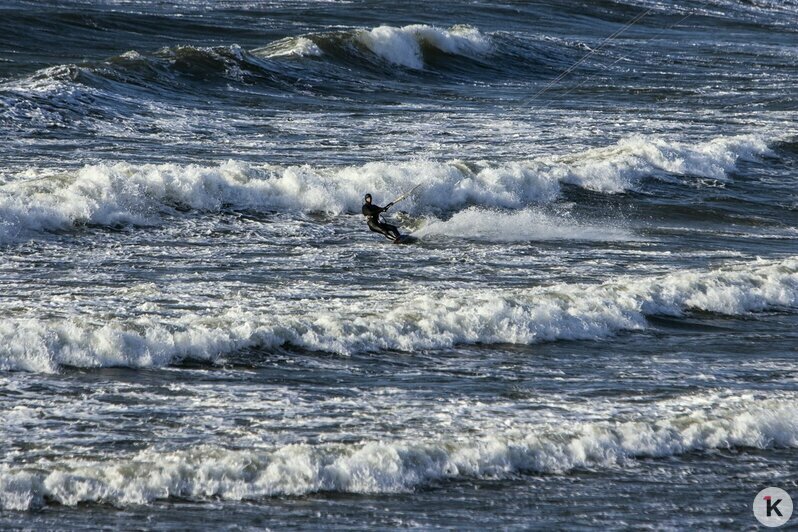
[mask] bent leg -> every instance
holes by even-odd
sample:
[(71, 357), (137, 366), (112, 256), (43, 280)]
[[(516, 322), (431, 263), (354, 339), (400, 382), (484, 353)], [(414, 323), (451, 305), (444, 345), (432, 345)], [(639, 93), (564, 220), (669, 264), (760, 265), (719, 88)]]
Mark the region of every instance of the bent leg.
[(385, 235), (389, 238), (393, 240), (397, 240), (401, 236), (397, 227), (386, 223), (382, 223), (381, 226)]
[[(381, 234), (390, 240), (395, 240), (398, 236), (398, 231), (395, 227), (388, 224), (383, 223), (377, 224), (373, 224), (369, 223), (368, 225), (371, 231), (377, 232)], [(396, 237), (391, 230), (392, 227), (396, 231)]]

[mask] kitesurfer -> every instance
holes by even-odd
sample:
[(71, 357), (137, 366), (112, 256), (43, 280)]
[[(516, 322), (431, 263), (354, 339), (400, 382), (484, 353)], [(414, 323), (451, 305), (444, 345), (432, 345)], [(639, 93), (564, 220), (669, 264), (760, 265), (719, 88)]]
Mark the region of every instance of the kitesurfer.
[(380, 221), (380, 214), (388, 209), (395, 204), (392, 202), (383, 207), (372, 204), (372, 198), (371, 194), (366, 194), (364, 198), (365, 203), (362, 207), (362, 214), (366, 217), (368, 225), (371, 231), (380, 233), (390, 240), (395, 241), (401, 236), (397, 227), (393, 225)]

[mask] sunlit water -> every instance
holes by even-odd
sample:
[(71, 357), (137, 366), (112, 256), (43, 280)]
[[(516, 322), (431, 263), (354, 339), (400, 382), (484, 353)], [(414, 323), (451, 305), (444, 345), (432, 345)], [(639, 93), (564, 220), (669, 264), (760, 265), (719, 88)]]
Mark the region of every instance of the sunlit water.
[[(750, 504), (758, 490), (771, 485), (794, 491), (798, 474), (798, 224), (796, 108), (796, 2), (535, 2), (530, 4), (229, 2), (108, 2), (7, 2), (0, 10), (0, 357), (0, 526), (46, 528), (176, 528), (607, 527), (737, 528), (754, 525)], [(364, 192), (383, 205), (421, 182), (421, 188), (387, 215), (417, 242), (395, 246), (368, 230), (359, 212)], [(650, 8), (647, 15), (610, 42), (604, 39)], [(556, 83), (549, 83), (592, 51), (585, 61)]]

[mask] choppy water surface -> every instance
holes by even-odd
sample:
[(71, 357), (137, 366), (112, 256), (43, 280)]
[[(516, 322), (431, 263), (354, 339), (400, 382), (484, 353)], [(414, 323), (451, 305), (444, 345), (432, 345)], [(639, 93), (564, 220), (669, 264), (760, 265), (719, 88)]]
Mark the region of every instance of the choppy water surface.
[[(5, 2), (0, 8), (0, 427), (0, 525), (4, 528), (391, 527), (607, 527), (738, 528), (754, 525), (750, 504), (758, 490), (774, 484), (798, 495), (798, 268), (797, 3), (714, 0), (495, 3), (107, 2)], [(418, 243), (395, 247), (368, 231), (358, 211), (365, 191), (383, 204), (419, 183), (423, 186), (388, 216)], [(615, 39), (604, 40), (643, 12), (644, 16)]]

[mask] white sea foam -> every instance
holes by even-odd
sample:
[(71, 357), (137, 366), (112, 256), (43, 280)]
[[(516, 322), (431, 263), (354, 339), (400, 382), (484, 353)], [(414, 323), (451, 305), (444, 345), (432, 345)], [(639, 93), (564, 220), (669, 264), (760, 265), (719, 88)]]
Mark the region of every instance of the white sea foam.
[(332, 213), (359, 212), (363, 192), (377, 193), (383, 202), (422, 182), (422, 190), (401, 206), (413, 214), (456, 210), (471, 205), (516, 209), (557, 199), (563, 182), (602, 192), (620, 192), (635, 187), (641, 178), (658, 174), (693, 175), (725, 179), (738, 160), (768, 153), (767, 145), (757, 136), (716, 138), (702, 144), (692, 145), (635, 137), (612, 146), (568, 155), (494, 165), (487, 162), (469, 165), (457, 161), (446, 163), (419, 161), (400, 163), (376, 162), (358, 166), (332, 168), (257, 166), (231, 161), (214, 167), (163, 165), (100, 164), (88, 166), (58, 178), (48, 177), (26, 184), (21, 182), (0, 187), (0, 244), (36, 231), (63, 230), (85, 223), (102, 225), (158, 223), (160, 213), (178, 205), (200, 210), (216, 211), (224, 206), (267, 211), (283, 210)]
[(246, 309), (221, 305), (201, 314), (187, 312), (171, 319), (150, 314), (132, 320), (112, 319), (99, 323), (78, 317), (67, 319), (8, 318), (0, 321), (0, 370), (56, 371), (63, 365), (86, 367), (119, 366), (140, 367), (163, 366), (185, 358), (212, 360), (247, 347), (273, 348), (287, 345), (342, 354), (388, 350), (412, 351), (447, 348), (458, 344), (533, 343), (558, 340), (596, 340), (627, 330), (646, 329), (646, 316), (659, 315), (679, 316), (694, 309), (734, 316), (770, 308), (798, 308), (798, 257), (773, 262), (708, 271), (681, 272), (659, 277), (621, 279), (601, 285), (559, 285), (524, 290), (458, 289), (390, 296), (379, 293), (380, 300), (390, 299), (389, 312), (375, 316), (371, 297), (320, 302), (276, 301), (265, 305), (249, 300)]
[(291, 37), (279, 40), (272, 43), (265, 47), (250, 51), (255, 55), (273, 58), (278, 57), (294, 56), (301, 57), (311, 57), (324, 55), (322, 51), (316, 43), (309, 38), (300, 36), (301, 37)]
[(80, 120), (68, 111), (86, 105), (102, 95), (101, 91), (75, 82), (83, 69), (75, 65), (60, 65), (40, 70), (24, 79), (0, 83), (0, 124), (4, 124), (8, 127), (19, 127), (21, 123), (34, 128), (51, 127), (62, 127)]
[(549, 172), (556, 176), (562, 181), (578, 185), (593, 190), (607, 192), (619, 192), (635, 187), (640, 178), (650, 176), (659, 177), (669, 175), (710, 178), (726, 180), (729, 173), (735, 170), (738, 160), (752, 160), (771, 153), (765, 141), (760, 137), (749, 135), (716, 138), (704, 143), (692, 144), (666, 141), (662, 139), (636, 135), (619, 141), (616, 145), (588, 150), (580, 153), (544, 158), (540, 161), (551, 166)]
[(454, 214), (449, 220), (430, 219), (418, 230), (412, 234), (417, 237), (437, 235), (494, 242), (512, 242), (558, 240), (627, 241), (637, 238), (632, 232), (621, 227), (614, 227), (608, 224), (598, 225), (583, 223), (566, 217), (556, 216), (533, 209), (525, 209), (517, 211), (499, 211), (472, 207)]
[(450, 54), (474, 56), (486, 53), (491, 49), (490, 40), (474, 28), (466, 26), (455, 26), (447, 30), (425, 25), (416, 24), (402, 27), (380, 26), (370, 30), (363, 30), (357, 33), (356, 39), (370, 50), (374, 54), (391, 63), (415, 69), (423, 69), (424, 63), (422, 45), (428, 45)]
[(245, 500), (280, 495), (299, 495), (316, 492), (377, 493), (406, 492), (440, 479), (479, 478), (503, 478), (520, 473), (559, 474), (584, 468), (624, 467), (637, 458), (674, 456), (707, 449), (798, 447), (798, 403), (793, 399), (745, 400), (703, 409), (684, 409), (681, 413), (665, 412), (657, 416), (621, 422), (561, 423), (550, 425), (521, 424), (511, 429), (484, 431), (482, 437), (469, 434), (444, 434), (428, 439), (368, 442), (359, 444), (294, 444), (268, 449), (233, 450), (207, 445), (171, 451), (149, 450), (103, 462), (63, 458), (24, 466), (0, 464), (0, 508), (7, 510), (29, 510), (43, 506), (46, 501), (73, 506), (87, 501), (122, 506), (146, 504), (166, 498)]

